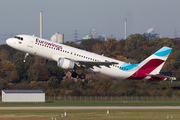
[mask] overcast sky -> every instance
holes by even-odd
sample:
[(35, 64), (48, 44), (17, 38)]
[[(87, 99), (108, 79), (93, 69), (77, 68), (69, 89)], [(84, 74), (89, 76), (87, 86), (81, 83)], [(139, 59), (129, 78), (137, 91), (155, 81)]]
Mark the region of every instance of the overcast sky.
[(105, 34), (107, 38), (112, 35), (118, 39), (118, 40), (124, 38), (124, 22), (127, 18), (127, 35), (138, 33), (142, 34), (146, 32), (148, 29), (153, 27), (156, 33), (160, 34), (163, 37), (175, 37), (175, 29), (176, 31), (176, 36), (180, 38), (180, 0), (0, 0), (0, 44), (5, 43), (6, 38), (13, 36), (17, 34), (27, 34), (32, 35), (39, 36), (40, 26), (39, 28), (40, 11), (43, 11), (43, 38), (50, 39), (53, 34), (57, 32), (65, 34), (65, 41), (74, 41), (75, 31), (76, 29), (78, 34), (78, 40), (89, 34), (91, 29), (96, 29), (96, 36)]

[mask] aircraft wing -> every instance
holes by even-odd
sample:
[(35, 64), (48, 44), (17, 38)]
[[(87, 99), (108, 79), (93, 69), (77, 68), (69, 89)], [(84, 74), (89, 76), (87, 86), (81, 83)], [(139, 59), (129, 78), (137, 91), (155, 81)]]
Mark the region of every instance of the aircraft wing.
[(54, 59), (52, 60), (58, 61), (59, 58), (62, 58), (70, 60), (75, 62), (78, 67), (90, 68), (94, 68), (92, 67), (95, 66), (99, 67), (103, 65), (107, 67), (109, 67), (109, 65), (118, 64), (117, 62), (100, 62), (96, 61), (98, 62), (94, 61), (83, 61), (77, 60), (71, 57), (62, 56), (56, 55), (55, 54), (52, 58)]
[(100, 66), (105, 65), (103, 66), (109, 67), (109, 65), (118, 64), (117, 62), (99, 62), (85, 61), (74, 61), (77, 62), (81, 67), (92, 68), (93, 68), (93, 66), (99, 67), (100, 69)]

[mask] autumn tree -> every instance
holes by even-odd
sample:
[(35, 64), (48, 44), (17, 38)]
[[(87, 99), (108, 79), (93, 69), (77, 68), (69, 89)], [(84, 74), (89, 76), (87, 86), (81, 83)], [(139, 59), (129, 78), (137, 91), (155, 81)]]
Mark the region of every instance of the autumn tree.
[(16, 83), (20, 82), (19, 76), (17, 71), (15, 70), (11, 70), (13, 71), (8, 71), (6, 72), (7, 76), (5, 79), (6, 80), (8, 81), (6, 82), (12, 83)]
[(48, 86), (51, 88), (57, 88), (60, 82), (59, 81), (56, 76), (51, 76), (48, 81)]
[(150, 39), (148, 43), (149, 46), (155, 46), (159, 48), (163, 48), (161, 47), (166, 46), (173, 48), (175, 47), (175, 46), (173, 42), (170, 38), (164, 37), (166, 38), (161, 38), (157, 37), (154, 39)]
[(13, 56), (13, 61), (16, 65), (16, 63), (23, 60), (25, 55), (23, 52), (18, 52), (20, 51), (16, 52)]
[(29, 70), (27, 71), (28, 73), (27, 72), (28, 78), (29, 83), (31, 81), (41, 81), (39, 80), (43, 81), (47, 81), (49, 78), (51, 74), (50, 73), (45, 67), (45, 66), (38, 63), (34, 63), (36, 64), (30, 66)]
[(59, 67), (46, 66), (46, 69), (50, 72), (51, 76), (56, 76), (58, 80), (59, 79), (61, 81), (65, 75), (63, 69)]
[(102, 44), (102, 41), (95, 39), (87, 39), (89, 40), (85, 40), (81, 41), (81, 45), (80, 43), (82, 49), (92, 52), (93, 51), (92, 48), (93, 45), (99, 43), (97, 44)]
[(109, 38), (105, 41), (104, 42), (104, 46), (105, 46), (107, 51), (110, 52), (114, 52), (116, 49), (117, 43), (118, 43), (116, 39), (114, 38)]
[(14, 66), (10, 61), (5, 60), (1, 62), (2, 64), (3, 70), (7, 70), (11, 71), (15, 68), (15, 64)]
[(102, 44), (97, 43), (93, 45), (92, 48), (92, 52), (96, 53), (97, 54), (101, 54), (105, 53), (105, 46)]
[(9, 55), (9, 51), (5, 49), (2, 49), (0, 52), (0, 56), (1, 60), (7, 60), (7, 59)]
[(125, 52), (129, 52), (136, 49), (144, 44), (147, 44), (148, 40), (147, 36), (143, 34), (144, 35), (140, 34), (132, 34), (130, 35), (129, 35), (125, 42), (124, 52), (125, 50)]
[(38, 56), (35, 56), (35, 62), (41, 64), (45, 64), (46, 63), (46, 59), (43, 58)]
[(116, 55), (124, 55), (124, 52), (125, 40), (122, 39), (122, 40), (117, 41), (116, 50), (115, 49)]
[(78, 44), (71, 41), (72, 42), (67, 41), (67, 42), (63, 44), (70, 46), (77, 48), (81, 48), (80, 47)]

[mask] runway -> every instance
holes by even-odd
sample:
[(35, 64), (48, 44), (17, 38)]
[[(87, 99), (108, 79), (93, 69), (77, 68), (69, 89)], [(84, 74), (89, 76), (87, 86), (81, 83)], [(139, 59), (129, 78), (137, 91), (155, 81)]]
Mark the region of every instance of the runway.
[(127, 110), (131, 109), (135, 110), (138, 109), (136, 110), (141, 109), (180, 109), (180, 106), (66, 106), (62, 107), (62, 106), (60, 107), (0, 107), (0, 110), (96, 110), (111, 109), (111, 110), (114, 109), (114, 110), (117, 109), (115, 110), (120, 109), (118, 110), (129, 109)]

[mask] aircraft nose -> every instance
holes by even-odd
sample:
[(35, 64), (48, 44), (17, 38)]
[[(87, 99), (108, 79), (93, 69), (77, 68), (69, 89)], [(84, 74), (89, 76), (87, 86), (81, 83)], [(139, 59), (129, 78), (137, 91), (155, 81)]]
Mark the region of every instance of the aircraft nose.
[(6, 43), (10, 46), (11, 46), (13, 41), (12, 42), (12, 38), (10, 38), (6, 40)]
[(10, 39), (7, 39), (6, 42), (9, 46), (10, 43)]

